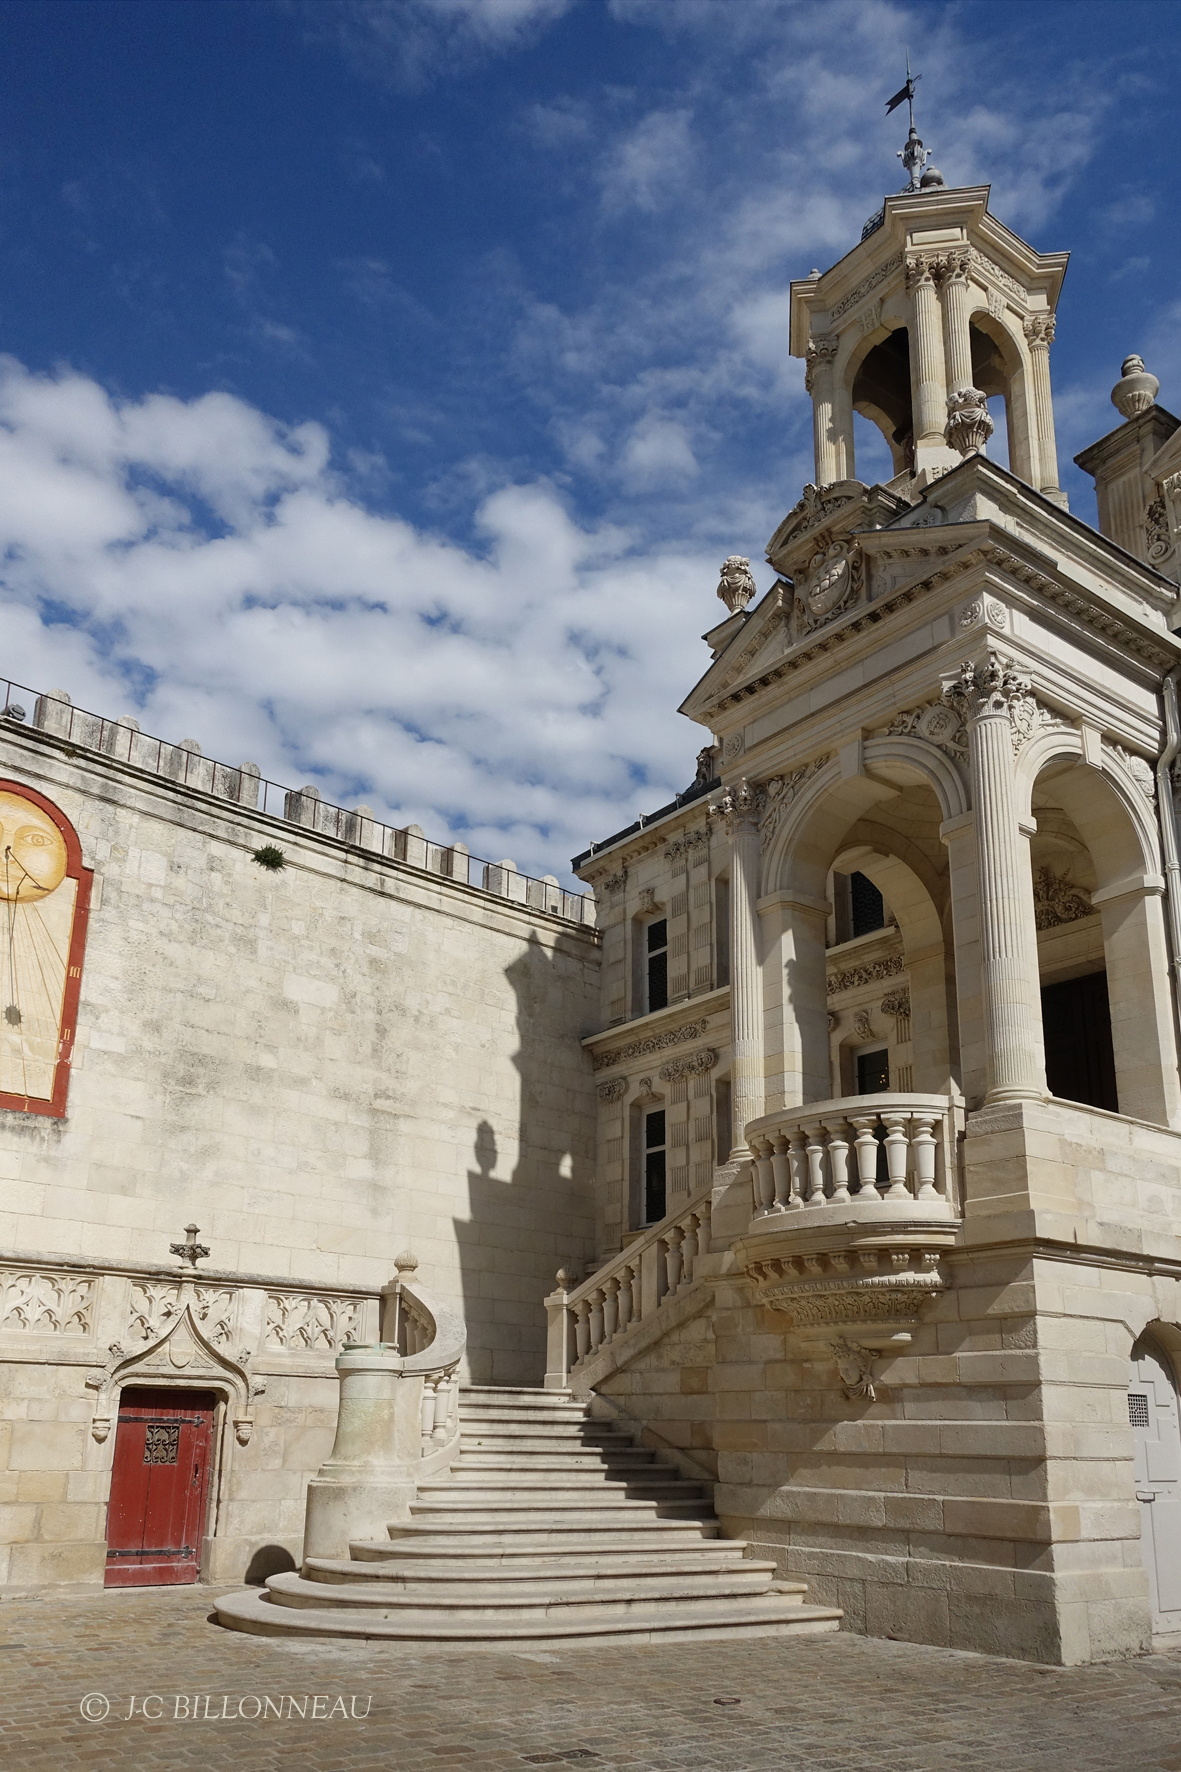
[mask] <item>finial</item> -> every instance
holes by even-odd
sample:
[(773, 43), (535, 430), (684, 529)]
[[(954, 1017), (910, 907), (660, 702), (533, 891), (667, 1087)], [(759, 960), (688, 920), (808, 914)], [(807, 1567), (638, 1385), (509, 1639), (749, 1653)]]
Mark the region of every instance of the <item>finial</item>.
[[(916, 81), (921, 75), (912, 76), (909, 63), (909, 53), (907, 49), (906, 62), (906, 83), (887, 103), (886, 110), (887, 116), (904, 101), (908, 104), (909, 128), (907, 141), (903, 149), (897, 152), (910, 176), (906, 190), (916, 192), (925, 187), (921, 176), (929, 155), (915, 129), (913, 105)], [(939, 175), (938, 184), (944, 183)], [(934, 183), (933, 178), (927, 185)]]
[(751, 572), (749, 558), (729, 555), (722, 565), (717, 594), (732, 614), (742, 611), (756, 594), (757, 588)]
[(194, 1223), (186, 1225), (187, 1239), (184, 1243), (170, 1244), (170, 1252), (189, 1264), (195, 1269), (198, 1261), (209, 1256), (210, 1252), (209, 1247), (199, 1244), (196, 1240), (199, 1227)]
[(395, 1258), (394, 1265), (400, 1276), (404, 1271), (413, 1274), (419, 1265), (417, 1257), (411, 1251), (404, 1251)]
[(1122, 363), (1120, 380), (1111, 391), (1111, 401), (1125, 419), (1133, 419), (1154, 406), (1159, 387), (1159, 380), (1146, 369), (1142, 356), (1131, 353)]

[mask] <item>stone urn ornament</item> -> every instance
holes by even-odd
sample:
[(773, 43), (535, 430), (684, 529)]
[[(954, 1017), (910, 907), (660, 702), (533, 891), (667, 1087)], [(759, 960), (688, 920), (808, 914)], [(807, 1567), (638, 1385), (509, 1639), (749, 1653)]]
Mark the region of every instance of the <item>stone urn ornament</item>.
[(750, 569), (750, 562), (748, 558), (735, 555), (727, 557), (722, 566), (720, 579), (717, 589), (717, 595), (726, 605), (731, 614), (744, 610), (756, 594), (757, 588)]

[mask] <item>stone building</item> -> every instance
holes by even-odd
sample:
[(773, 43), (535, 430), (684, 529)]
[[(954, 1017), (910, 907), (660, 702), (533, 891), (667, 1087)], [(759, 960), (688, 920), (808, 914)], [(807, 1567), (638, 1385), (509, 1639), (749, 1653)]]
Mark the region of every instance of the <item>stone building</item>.
[[(59, 1581), (237, 1580), (294, 1564), (302, 1552), (305, 1486), (331, 1450), (338, 1403), (334, 1358), (344, 1342), (377, 1337), (381, 1295), (403, 1250), (414, 1253), (422, 1283), (462, 1313), (468, 1332), (461, 1376), (499, 1384), (529, 1380), (544, 1360), (544, 1293), (561, 1258), (591, 1253), (592, 1081), (577, 1041), (597, 1001), (598, 941), (587, 900), (408, 833), (321, 804), (314, 788), (279, 796), (253, 769), (216, 766), (193, 745), (159, 745), (127, 721), (98, 721), (56, 691), (35, 701), (11, 685), (0, 731), (4, 1014), (0, 1034), (0, 1581), (17, 1587)], [(196, 1514), (153, 1541), (153, 1435), (175, 1463), (193, 1433), (204, 1486)], [(118, 1443), (136, 1441), (127, 1469)]]
[[(1064, 1662), (1125, 1653), (1181, 1626), (1181, 1460), (1175, 1359), (1181, 1351), (1181, 1101), (1177, 1043), (1181, 897), (1174, 799), (1181, 559), (1181, 430), (1140, 359), (1130, 356), (1112, 396), (1121, 422), (1077, 459), (1096, 480), (1099, 529), (1069, 514), (1058, 474), (1048, 360), (1067, 255), (1036, 252), (989, 212), (987, 188), (948, 190), (933, 169), (886, 202), (847, 255), (791, 287), (791, 349), (805, 360), (815, 422), (815, 478), (767, 544), (777, 583), (758, 600), (744, 559), (727, 560), (718, 592), (730, 613), (706, 638), (713, 658), (681, 709), (710, 733), (712, 788), (577, 858), (600, 903), (604, 1027), (587, 1044), (600, 1081), (596, 1221), (604, 1263), (551, 1296), (550, 1386), (564, 1385), (710, 1478), (722, 1527), (844, 1611), (847, 1628)], [(853, 413), (877, 425), (893, 452), (894, 478), (872, 487), (856, 479)], [(651, 943), (668, 944), (668, 1001), (644, 998)], [(1003, 408), (1009, 468), (990, 462), (985, 445)]]
[[(120, 1536), (142, 1527), (156, 1455), (207, 1446), (212, 1488), (188, 1576), (268, 1575), (266, 1587), (218, 1599), (222, 1621), (247, 1630), (502, 1642), (845, 1628), (1047, 1661), (1108, 1657), (1181, 1630), (1181, 854), (1173, 805), (1180, 756), (1181, 423), (1157, 403), (1157, 380), (1130, 356), (1112, 395), (1120, 422), (1077, 458), (1096, 481), (1098, 528), (1071, 515), (1059, 483), (1049, 360), (1067, 255), (1037, 252), (990, 213), (988, 188), (946, 189), (911, 129), (908, 189), (887, 199), (847, 255), (791, 286), (791, 348), (808, 365), (816, 475), (767, 544), (778, 579), (760, 599), (745, 557), (731, 556), (707, 667), (680, 710), (703, 729), (695, 784), (575, 859), (596, 915), (517, 873), (384, 830), (302, 792), (271, 809), (247, 771), (76, 717), (60, 696), (0, 728), (11, 985), (0, 1032), (0, 1152), (6, 1165), (5, 1428), (13, 1579), (116, 1579)], [(881, 430), (894, 473), (884, 485), (857, 479), (854, 414)], [(130, 1518), (120, 1460), (135, 1468), (142, 1513)], [(1002, 416), (1008, 467), (987, 454)]]

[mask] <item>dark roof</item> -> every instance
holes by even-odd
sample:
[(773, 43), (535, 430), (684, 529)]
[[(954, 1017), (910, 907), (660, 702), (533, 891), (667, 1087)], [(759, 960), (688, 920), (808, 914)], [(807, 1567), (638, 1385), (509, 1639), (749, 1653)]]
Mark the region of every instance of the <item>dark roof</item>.
[(638, 820), (604, 840), (592, 844), (587, 850), (571, 859), (571, 867), (575, 872), (589, 860), (627, 838), (685, 806), (721, 788), (720, 777), (715, 776), (706, 782), (694, 784), (676, 795), (675, 799), (650, 814), (642, 815)]

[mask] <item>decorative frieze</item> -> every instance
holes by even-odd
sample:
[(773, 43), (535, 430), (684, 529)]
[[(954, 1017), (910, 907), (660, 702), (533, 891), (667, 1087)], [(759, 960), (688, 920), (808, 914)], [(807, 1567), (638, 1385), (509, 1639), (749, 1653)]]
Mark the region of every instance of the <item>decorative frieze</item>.
[(4, 1279), (0, 1309), (0, 1332), (43, 1335), (88, 1336), (93, 1332), (92, 1326), (95, 1284), (91, 1279), (72, 1275), (27, 1270), (9, 1273)]
[(708, 843), (709, 835), (707, 826), (700, 826), (685, 832), (666, 847), (664, 853), (665, 860), (675, 862), (692, 856), (695, 851)]
[(885, 281), (900, 267), (903, 261), (902, 254), (900, 252), (880, 265), (830, 310), (830, 323), (836, 322)]
[(769, 847), (784, 813), (811, 779), (829, 763), (832, 753), (825, 753), (789, 775), (771, 778), (765, 785), (764, 809), (760, 824), (760, 842), (763, 849)]
[(1128, 751), (1117, 743), (1104, 741), (1103, 750), (1116, 759), (1145, 797), (1151, 802), (1155, 802), (1155, 778), (1152, 766), (1144, 759)]
[(671, 1081), (707, 1073), (717, 1064), (717, 1052), (708, 1048), (703, 1048), (683, 1058), (679, 1058), (668, 1063), (660, 1068), (658, 1075), (663, 1081)]
[(968, 734), (961, 715), (956, 708), (942, 701), (929, 703), (897, 713), (886, 727), (876, 735), (881, 737), (902, 736), (919, 737), (934, 745), (957, 764), (966, 764), (968, 757)]
[(939, 1250), (921, 1247), (883, 1250), (870, 1247), (810, 1252), (794, 1258), (746, 1259), (746, 1274), (754, 1285), (758, 1304), (789, 1314), (796, 1330), (863, 1326), (914, 1326), (926, 1306), (945, 1289), (946, 1282), (939, 1269)]
[(265, 1347), (287, 1351), (338, 1351), (345, 1342), (355, 1339), (360, 1330), (360, 1305), (354, 1300), (320, 1295), (268, 1293), (266, 1301)]
[(593, 1065), (596, 1071), (647, 1056), (674, 1046), (688, 1044), (704, 1035), (707, 1023), (703, 1017), (662, 1033), (650, 1035), (609, 1051), (594, 1054)]
[(905, 963), (900, 952), (829, 975), (825, 981), (828, 995), (838, 994), (845, 991), (884, 981), (903, 972)]

